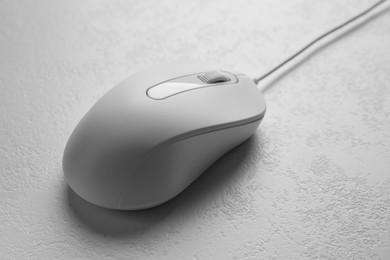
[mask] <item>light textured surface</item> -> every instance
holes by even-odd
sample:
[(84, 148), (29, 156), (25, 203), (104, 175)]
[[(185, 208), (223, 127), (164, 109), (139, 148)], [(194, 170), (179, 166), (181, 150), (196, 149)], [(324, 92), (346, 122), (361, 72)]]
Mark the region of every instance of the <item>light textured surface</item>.
[(265, 119), (254, 137), (222, 158), (180, 196), (165, 205), (150, 210), (135, 212), (119, 212), (102, 209), (89, 204), (70, 192), (64, 181), (61, 166), (62, 153), (68, 137), (78, 121), (94, 102), (119, 81), (142, 68), (161, 62), (185, 59), (196, 59), (216, 61), (255, 76), (268, 69), (319, 33), (335, 25), (368, 6), (373, 1), (310, 1), (306, 0), (222, 1), (40, 1), (22, 1), (0, 0), (0, 226), (0, 259), (68, 259), (72, 258), (95, 259), (387, 259), (390, 255), (390, 14), (385, 13), (318, 52), (273, 84), (266, 94), (268, 109)]

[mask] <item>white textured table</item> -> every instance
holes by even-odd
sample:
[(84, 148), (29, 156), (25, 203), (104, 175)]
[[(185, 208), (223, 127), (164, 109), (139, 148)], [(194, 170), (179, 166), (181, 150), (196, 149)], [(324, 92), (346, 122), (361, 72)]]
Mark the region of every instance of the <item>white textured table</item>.
[(195, 59), (216, 61), (256, 77), (321, 32), (341, 22), (370, 5), (374, 1), (298, 1), (265, 0), (261, 1), (115, 1), (22, 1), (0, 0), (0, 259), (69, 259), (73, 258), (92, 259), (316, 259), (390, 259), (390, 14), (385, 13), (318, 52), (275, 83), (266, 94), (268, 109), (265, 119), (254, 137), (222, 158), (180, 196), (165, 205), (150, 210), (135, 212), (117, 212), (96, 207), (85, 202), (69, 191), (64, 181), (61, 166), (62, 153), (67, 139), (76, 124), (94, 102), (119, 81), (142, 68), (161, 62), (185, 59)]

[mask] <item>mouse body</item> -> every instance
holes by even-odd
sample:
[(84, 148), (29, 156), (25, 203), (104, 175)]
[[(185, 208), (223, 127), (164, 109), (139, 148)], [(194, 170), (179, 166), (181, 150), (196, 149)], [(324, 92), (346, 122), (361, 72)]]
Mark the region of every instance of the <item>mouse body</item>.
[(177, 195), (187, 187), (221, 156), (250, 137), (255, 132), (265, 113), (265, 102), (261, 92), (251, 78), (241, 73), (223, 69), (218, 66), (195, 62), (177, 62), (156, 66), (132, 75), (114, 87), (91, 108), (75, 128), (65, 148), (63, 160), (63, 170), (67, 184), (80, 196), (91, 203), (108, 208), (126, 210), (144, 209), (164, 203)]

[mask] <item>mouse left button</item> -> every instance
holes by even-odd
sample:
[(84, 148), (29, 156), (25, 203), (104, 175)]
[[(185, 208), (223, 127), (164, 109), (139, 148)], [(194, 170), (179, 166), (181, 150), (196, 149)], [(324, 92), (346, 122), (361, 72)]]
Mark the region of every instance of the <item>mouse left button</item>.
[(238, 78), (232, 73), (220, 71), (210, 71), (206, 72), (193, 74), (181, 77), (168, 81), (162, 83), (154, 86), (148, 89), (146, 94), (151, 98), (157, 100), (161, 100), (177, 94), (189, 91), (206, 87), (221, 86), (225, 85), (228, 86), (232, 86), (238, 82)]

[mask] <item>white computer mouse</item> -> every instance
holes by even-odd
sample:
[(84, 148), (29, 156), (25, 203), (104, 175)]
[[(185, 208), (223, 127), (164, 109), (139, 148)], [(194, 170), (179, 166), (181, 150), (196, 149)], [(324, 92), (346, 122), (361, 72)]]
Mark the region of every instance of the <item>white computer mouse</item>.
[(250, 77), (218, 66), (194, 62), (177, 62), (157, 66), (144, 70), (129, 77), (113, 88), (96, 103), (81, 120), (73, 132), (65, 148), (63, 160), (63, 169), (66, 181), (77, 194), (89, 202), (107, 208), (127, 210), (143, 209), (155, 206), (170, 200), (181, 192), (203, 173), (209, 166), (224, 154), (250, 137), (256, 130), (265, 113), (265, 102), (261, 92)]

